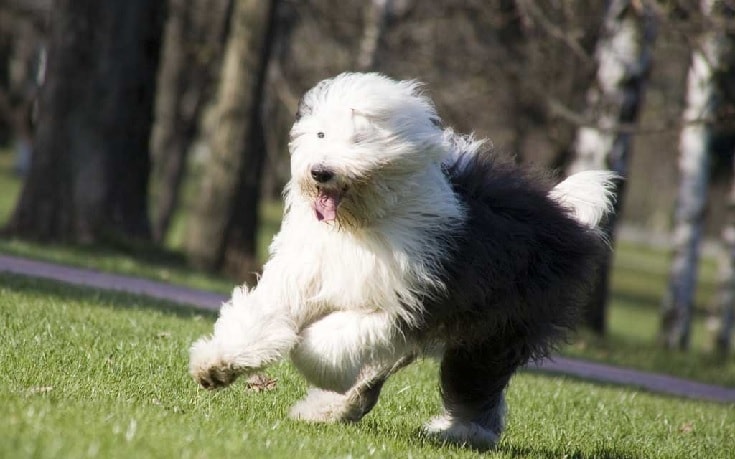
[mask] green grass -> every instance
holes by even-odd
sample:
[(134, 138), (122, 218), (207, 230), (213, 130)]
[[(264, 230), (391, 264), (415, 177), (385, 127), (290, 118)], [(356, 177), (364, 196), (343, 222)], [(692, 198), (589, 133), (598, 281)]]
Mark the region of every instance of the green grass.
[[(287, 420), (287, 408), (305, 392), (305, 384), (288, 364), (279, 364), (267, 372), (278, 381), (275, 390), (258, 393), (248, 391), (243, 381), (224, 391), (210, 392), (198, 389), (186, 373), (188, 345), (197, 337), (212, 330), (213, 315), (128, 295), (105, 293), (0, 274), (0, 399), (0, 457), (26, 458), (87, 457), (121, 458), (136, 457), (269, 457), (419, 457), (424, 458), (477, 457), (474, 451), (434, 443), (418, 435), (421, 423), (440, 410), (435, 364), (425, 361), (406, 369), (387, 383), (381, 402), (365, 420), (353, 425), (311, 425)], [(513, 379), (508, 394), (510, 410), (508, 429), (497, 450), (486, 456), (501, 458), (537, 457), (666, 458), (730, 458), (734, 438), (735, 407), (658, 396), (631, 390), (523, 372)]]
[(709, 351), (709, 336), (705, 326), (706, 312), (714, 297), (716, 268), (713, 260), (705, 258), (700, 264), (700, 279), (696, 294), (692, 333), (691, 350), (687, 352), (667, 351), (656, 345), (659, 323), (661, 299), (667, 286), (669, 263), (669, 255), (661, 251), (622, 242), (617, 246), (611, 282), (611, 296), (609, 312), (609, 332), (603, 340), (588, 333), (581, 333), (574, 342), (562, 351), (565, 355), (674, 375), (697, 380), (735, 387), (735, 355), (723, 360), (716, 357)]

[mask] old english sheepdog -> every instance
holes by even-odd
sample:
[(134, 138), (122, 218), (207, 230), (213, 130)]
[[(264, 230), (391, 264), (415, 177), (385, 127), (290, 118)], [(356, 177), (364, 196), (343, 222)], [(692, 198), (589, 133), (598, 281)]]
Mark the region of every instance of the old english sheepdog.
[(496, 445), (504, 426), (504, 392), (513, 373), (531, 359), (542, 358), (573, 327), (578, 306), (585, 298), (601, 252), (607, 248), (597, 225), (612, 206), (613, 173), (601, 171), (579, 173), (552, 187), (543, 176), (531, 173), (485, 149), (482, 141), (443, 128), (433, 104), (416, 81), (396, 81), (379, 74), (345, 73), (319, 83), (304, 95), (290, 133), (291, 177), (285, 191), (286, 209), (281, 229), (270, 246), (270, 257), (255, 289), (236, 288), (230, 301), (222, 306), (213, 334), (194, 343), (190, 351), (190, 373), (205, 389), (227, 386), (240, 375), (255, 372), (289, 355), (295, 366), (314, 387), (291, 411), (292, 418), (315, 422), (358, 421), (374, 407), (386, 378), (419, 356), (429, 353), (441, 355), (440, 382), (444, 413), (425, 424), (425, 432), (441, 440), (485, 448)]

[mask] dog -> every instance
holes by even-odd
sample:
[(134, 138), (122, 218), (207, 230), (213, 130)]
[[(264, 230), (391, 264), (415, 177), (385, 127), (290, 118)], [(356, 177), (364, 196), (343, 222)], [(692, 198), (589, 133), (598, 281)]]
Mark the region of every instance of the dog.
[(285, 189), (285, 211), (281, 229), (272, 242), (269, 257), (255, 289), (239, 287), (222, 307), (212, 335), (196, 341), (190, 349), (190, 373), (201, 386), (209, 389), (227, 386), (242, 374), (256, 372), (290, 354), (291, 362), (314, 387), (291, 410), (290, 417), (313, 422), (358, 421), (374, 407), (386, 378), (422, 355), (440, 355), (440, 384), (445, 412), (425, 424), (424, 433), (437, 439), (484, 449), (496, 445), (504, 428), (505, 409), (504, 392), (514, 371), (530, 361), (544, 357), (573, 329), (580, 305), (585, 301), (606, 243), (598, 225), (612, 209), (615, 175), (608, 171), (580, 172), (553, 186), (545, 175), (527, 171), (485, 147), (485, 141), (444, 128), (433, 103), (417, 81), (397, 81), (376, 73), (345, 73), (319, 83), (302, 97), (290, 136), (291, 178)]

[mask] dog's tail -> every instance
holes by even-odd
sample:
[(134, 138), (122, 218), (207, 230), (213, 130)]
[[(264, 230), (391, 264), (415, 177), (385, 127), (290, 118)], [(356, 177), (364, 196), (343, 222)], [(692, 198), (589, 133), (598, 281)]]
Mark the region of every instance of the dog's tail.
[(583, 171), (570, 176), (552, 189), (549, 196), (564, 207), (568, 208), (577, 221), (591, 228), (596, 228), (605, 215), (613, 211), (615, 199), (615, 181), (621, 179), (618, 175), (610, 171)]

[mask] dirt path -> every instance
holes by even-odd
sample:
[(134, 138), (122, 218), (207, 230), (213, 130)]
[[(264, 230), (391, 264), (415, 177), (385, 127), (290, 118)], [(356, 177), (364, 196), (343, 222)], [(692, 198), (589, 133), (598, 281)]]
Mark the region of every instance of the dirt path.
[[(170, 301), (181, 304), (191, 305), (210, 310), (218, 310), (222, 302), (228, 298), (222, 295), (134, 277), (100, 272), (11, 256), (0, 255), (0, 271), (33, 277), (48, 279), (70, 284), (108, 290), (122, 291)], [(540, 364), (529, 366), (531, 370), (564, 375), (604, 383), (638, 387), (644, 390), (657, 393), (724, 403), (735, 403), (735, 388), (730, 388), (696, 382), (680, 378), (562, 357), (556, 357)]]

